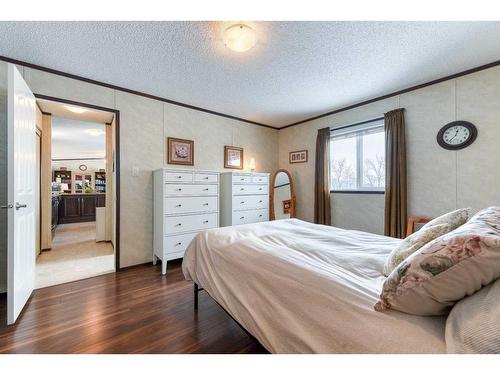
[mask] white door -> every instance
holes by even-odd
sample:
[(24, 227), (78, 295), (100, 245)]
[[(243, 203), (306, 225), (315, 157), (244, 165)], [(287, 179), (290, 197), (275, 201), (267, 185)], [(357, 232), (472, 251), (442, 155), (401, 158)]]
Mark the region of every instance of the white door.
[(35, 269), (35, 207), (36, 185), (35, 181), (36, 171), (35, 98), (17, 69), (13, 64), (9, 64), (8, 69), (8, 224), (8, 277), (7, 318), (8, 324), (14, 324), (34, 289)]

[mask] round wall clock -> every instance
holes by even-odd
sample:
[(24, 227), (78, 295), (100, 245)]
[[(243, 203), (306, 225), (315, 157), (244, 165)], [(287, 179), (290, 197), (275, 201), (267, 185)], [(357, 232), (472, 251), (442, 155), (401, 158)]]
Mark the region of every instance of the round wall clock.
[(79, 167), (79, 168), (81, 171), (85, 171), (87, 170), (87, 166), (83, 164), (82, 163)]
[(437, 141), (440, 146), (446, 149), (451, 150), (456, 150), (464, 148), (468, 146), (473, 143), (477, 136), (477, 129), (472, 123), (465, 121), (455, 121), (449, 123), (442, 127), (438, 133), (437, 137)]

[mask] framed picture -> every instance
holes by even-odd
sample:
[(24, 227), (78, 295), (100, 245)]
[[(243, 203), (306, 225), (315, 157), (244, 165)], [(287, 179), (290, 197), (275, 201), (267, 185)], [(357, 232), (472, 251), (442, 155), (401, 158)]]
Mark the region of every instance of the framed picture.
[(300, 151), (295, 151), (289, 152), (289, 162), (290, 164), (297, 163), (304, 163), (308, 162), (308, 150), (298, 150)]
[(291, 199), (286, 200), (282, 201), (283, 205), (283, 213), (285, 214), (289, 214), (291, 211)]
[(225, 146), (224, 149), (224, 168), (237, 169), (243, 169), (243, 148), (230, 146)]
[(168, 164), (173, 164), (193, 166), (194, 164), (194, 141), (190, 140), (181, 139), (168, 137), (167, 140)]

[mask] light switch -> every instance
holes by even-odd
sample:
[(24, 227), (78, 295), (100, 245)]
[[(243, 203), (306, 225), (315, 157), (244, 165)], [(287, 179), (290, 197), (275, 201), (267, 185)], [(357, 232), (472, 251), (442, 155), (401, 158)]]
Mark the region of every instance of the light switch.
[(133, 166), (132, 169), (132, 176), (134, 177), (138, 177), (139, 175), (139, 167), (135, 166)]

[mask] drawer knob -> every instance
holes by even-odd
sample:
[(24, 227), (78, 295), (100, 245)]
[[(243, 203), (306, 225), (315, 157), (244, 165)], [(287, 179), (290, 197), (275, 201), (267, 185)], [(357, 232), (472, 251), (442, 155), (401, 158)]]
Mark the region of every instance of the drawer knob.
[(260, 214), (259, 217), (262, 217), (264, 215)]
[(182, 188), (178, 188), (177, 191), (182, 191)]
[(204, 191), (209, 191), (209, 188), (205, 188)]
[(176, 178), (180, 179), (183, 177), (181, 176), (179, 176)]
[(202, 205), (207, 206), (209, 205), (209, 203), (205, 203)]
[(208, 180), (210, 178), (207, 176), (203, 178), (206, 180)]
[(181, 226), (183, 224), (179, 223), (177, 224), (175, 225), (177, 226)]
[(177, 205), (175, 206), (177, 207), (181, 207), (183, 205), (179, 204)]
[(202, 223), (206, 224), (210, 221), (206, 220)]
[(240, 181), (244, 181), (244, 178), (240, 178)]
[(175, 245), (178, 246), (183, 245), (181, 244), (183, 243), (179, 242)]
[(259, 188), (259, 190), (262, 190), (262, 188)]
[(240, 204), (244, 204), (245, 202), (246, 201), (242, 201), (241, 203), (240, 201)]
[(240, 188), (240, 191), (243, 191), (244, 189), (245, 188)]
[(264, 201), (260, 200), (259, 203), (262, 203)]
[(242, 216), (244, 217), (240, 217), (240, 220), (244, 219), (246, 217)]

